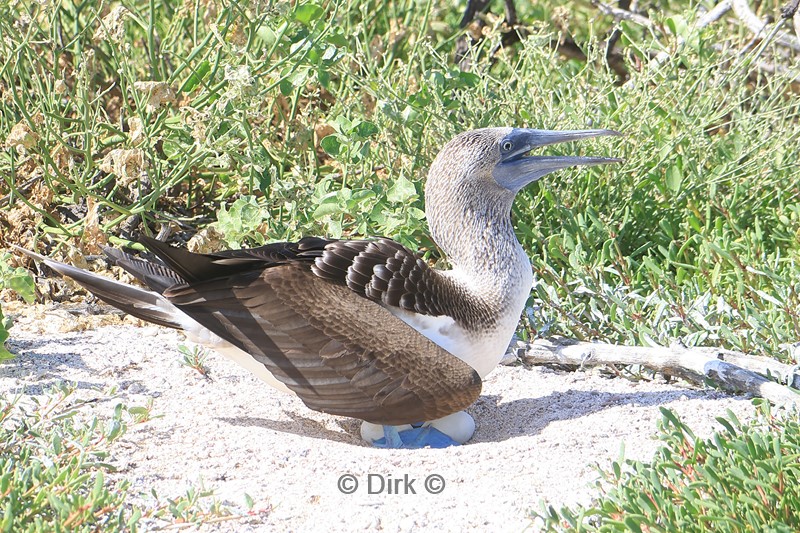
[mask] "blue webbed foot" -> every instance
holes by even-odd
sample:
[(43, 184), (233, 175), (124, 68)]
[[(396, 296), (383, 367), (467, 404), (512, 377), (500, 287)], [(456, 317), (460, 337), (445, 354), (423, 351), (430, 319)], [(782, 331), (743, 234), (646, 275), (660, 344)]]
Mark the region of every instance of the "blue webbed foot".
[(461, 445), (445, 434), (432, 426), (424, 426), (420, 425), (412, 425), (411, 429), (400, 431), (394, 426), (383, 426), (384, 433), (384, 437), (372, 441), (375, 447), (384, 448), (392, 448), (415, 449), (427, 447), (436, 448), (442, 448)]

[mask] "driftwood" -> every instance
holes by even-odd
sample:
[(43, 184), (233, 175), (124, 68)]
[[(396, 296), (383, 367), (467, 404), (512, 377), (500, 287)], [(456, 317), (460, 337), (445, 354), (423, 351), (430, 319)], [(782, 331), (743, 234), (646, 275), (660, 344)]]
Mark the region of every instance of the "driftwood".
[[(800, 405), (800, 395), (792, 388), (800, 388), (800, 370), (795, 366), (784, 364), (769, 358), (749, 355), (727, 350), (711, 348), (689, 348), (679, 345), (668, 347), (651, 347), (623, 346), (600, 343), (581, 342), (565, 338), (555, 337), (547, 339), (539, 339), (529, 343), (520, 341), (511, 345), (509, 352), (524, 363), (534, 365), (551, 364), (577, 366), (614, 365), (639, 365), (666, 375), (675, 375), (696, 383), (710, 382), (728, 391), (743, 392), (762, 397), (779, 406)], [(775, 379), (787, 384), (777, 383)]]

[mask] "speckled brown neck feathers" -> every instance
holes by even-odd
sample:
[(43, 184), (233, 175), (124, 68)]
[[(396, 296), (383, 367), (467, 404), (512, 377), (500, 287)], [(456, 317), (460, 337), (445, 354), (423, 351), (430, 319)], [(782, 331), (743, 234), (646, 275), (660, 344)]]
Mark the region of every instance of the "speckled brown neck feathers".
[(458, 280), (474, 301), (491, 309), (491, 315), (497, 318), (505, 312), (520, 313), (518, 309), (506, 309), (512, 300), (516, 301), (520, 292), (527, 293), (530, 286), (530, 263), (515, 235), (510, 215), (515, 193), (499, 185), (492, 176), (492, 169), (498, 158), (496, 140), (508, 133), (510, 129), (477, 130), (460, 135), (443, 148), (431, 167), (426, 188), (426, 211), (432, 237), (445, 253), (453, 269), (451, 278)]

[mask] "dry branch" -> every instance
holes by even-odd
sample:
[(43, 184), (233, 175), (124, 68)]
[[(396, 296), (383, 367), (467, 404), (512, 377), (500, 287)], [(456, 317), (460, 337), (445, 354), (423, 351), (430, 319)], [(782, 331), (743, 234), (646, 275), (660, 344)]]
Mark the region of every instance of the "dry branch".
[(581, 342), (559, 337), (540, 339), (530, 343), (519, 342), (511, 347), (512, 353), (527, 364), (556, 364), (578, 366), (611, 365), (639, 365), (669, 375), (677, 375), (700, 384), (708, 380), (729, 391), (742, 391), (764, 398), (777, 405), (787, 406), (795, 403), (800, 406), (800, 396), (793, 389), (773, 381), (764, 376), (775, 378), (794, 386), (800, 385), (800, 377), (796, 372), (796, 368), (769, 358), (748, 355), (733, 351), (712, 348), (656, 347), (623, 346), (600, 343)]
[[(751, 10), (747, 0), (731, 0), (731, 5), (735, 14), (748, 28), (753, 33), (757, 36), (761, 36), (768, 25), (767, 23), (763, 21)], [(786, 32), (780, 31), (775, 35), (775, 43), (788, 47), (795, 51), (800, 51), (800, 39)]]
[[(710, 11), (698, 18), (695, 27), (695, 31), (699, 31), (717, 21), (731, 9), (732, 5), (731, 0), (723, 0)], [(670, 56), (666, 51), (660, 51), (651, 62), (657, 67), (668, 60)], [(685, 44), (685, 37), (677, 36), (677, 48), (682, 48)]]
[(734, 390), (745, 391), (768, 400), (777, 405), (790, 406), (798, 403), (799, 395), (791, 389), (768, 379), (758, 374), (721, 360), (710, 360), (705, 363), (705, 376), (713, 382), (721, 385), (728, 390)]
[[(745, 24), (758, 38), (762, 37), (767, 24), (758, 17), (750, 8), (746, 0), (722, 0), (706, 13), (698, 17), (693, 30), (698, 31), (716, 22), (732, 9), (737, 18)], [(634, 22), (652, 30), (656, 26), (648, 19), (633, 12), (608, 5), (595, 0), (594, 5), (602, 12), (613, 16), (617, 20), (626, 20)], [(775, 43), (800, 52), (800, 39), (786, 32), (778, 31), (777, 25), (773, 30)], [(772, 74), (789, 72), (788, 68), (762, 61), (754, 61), (751, 65), (755, 70)], [(671, 56), (669, 52), (662, 50), (653, 56), (649, 63), (650, 68), (658, 67), (665, 63)], [(795, 31), (800, 38), (800, 12), (791, 11)], [(685, 38), (678, 35), (675, 48), (680, 49), (685, 45)], [(783, 12), (789, 12), (786, 7)], [(799, 78), (795, 77), (795, 82)]]
[(800, 11), (799, 11), (794, 14), (793, 19), (793, 24), (795, 32), (798, 38), (800, 38)]
[[(699, 31), (717, 21), (731, 9), (732, 5), (732, 0), (722, 0), (712, 9), (698, 18), (695, 27), (695, 31)], [(653, 57), (648, 64), (648, 68), (656, 68), (662, 65), (671, 57), (667, 51), (661, 50)], [(685, 44), (686, 40), (681, 36), (677, 36), (676, 47), (678, 49), (682, 48)], [(631, 82), (624, 84), (629, 86)]]
[(593, 1), (593, 5), (595, 5), (601, 13), (613, 16), (616, 21), (627, 20), (650, 29), (654, 29), (655, 26), (653, 22), (648, 18), (628, 10), (609, 5), (599, 1)]

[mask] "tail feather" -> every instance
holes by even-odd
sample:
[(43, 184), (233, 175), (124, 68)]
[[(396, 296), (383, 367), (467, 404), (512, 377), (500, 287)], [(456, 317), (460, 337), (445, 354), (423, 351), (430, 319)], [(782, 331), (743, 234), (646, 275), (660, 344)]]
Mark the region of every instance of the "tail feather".
[(186, 282), (183, 278), (170, 268), (161, 263), (151, 261), (147, 261), (137, 258), (119, 250), (111, 248), (104, 248), (104, 251), (114, 264), (121, 267), (140, 281), (144, 283), (152, 290), (160, 294), (170, 287), (181, 284)]
[(156, 239), (141, 234), (139, 241), (150, 251), (166, 264), (169, 269), (189, 283), (230, 275), (232, 268), (217, 263), (214, 257), (207, 254), (197, 254), (181, 248), (176, 248)]
[(13, 248), (46, 265), (59, 274), (70, 278), (89, 291), (101, 300), (131, 315), (146, 321), (177, 329), (183, 329), (181, 318), (182, 313), (159, 293), (124, 284), (67, 264), (59, 262), (20, 247), (12, 245)]

